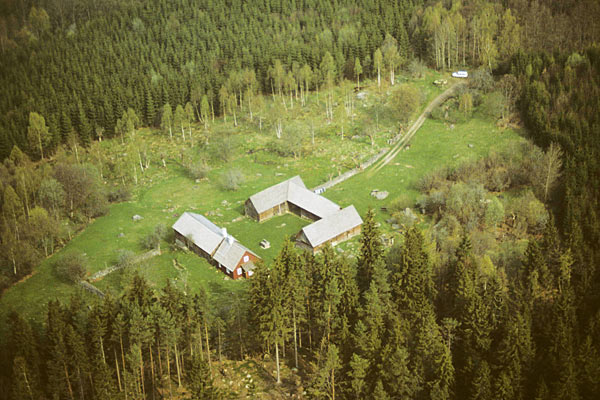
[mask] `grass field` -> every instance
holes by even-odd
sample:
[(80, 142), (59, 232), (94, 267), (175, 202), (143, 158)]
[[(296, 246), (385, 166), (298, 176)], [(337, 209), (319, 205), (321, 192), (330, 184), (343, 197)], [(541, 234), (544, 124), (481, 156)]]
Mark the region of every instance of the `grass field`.
[[(354, 128), (346, 127), (346, 137), (342, 141), (337, 124), (327, 124), (321, 106), (312, 95), (305, 110), (298, 104), (288, 111), (289, 124), (298, 124), (300, 131), (309, 132), (308, 124), (315, 125), (315, 142), (306, 134), (303, 140), (303, 157), (281, 157), (263, 149), (275, 136), (267, 122), (259, 132), (257, 120), (242, 119), (239, 126), (234, 128), (230, 117), (227, 123), (219, 119), (211, 128), (210, 141), (221, 135), (230, 133), (235, 146), (235, 156), (227, 163), (214, 162), (207, 179), (197, 182), (187, 176), (179, 161), (180, 148), (147, 128), (140, 133), (153, 151), (163, 147), (169, 156), (168, 169), (161, 168), (158, 163), (149, 169), (141, 185), (135, 188), (133, 200), (111, 206), (108, 214), (96, 220), (57, 253), (43, 262), (31, 277), (7, 290), (0, 299), (0, 322), (11, 309), (17, 311), (34, 322), (43, 322), (46, 302), (55, 298), (66, 300), (80, 289), (60, 279), (54, 271), (53, 264), (68, 252), (78, 250), (87, 254), (90, 275), (114, 264), (121, 249), (142, 253), (141, 239), (160, 223), (170, 227), (183, 212), (192, 211), (205, 215), (219, 226), (223, 226), (241, 242), (268, 262), (275, 257), (286, 235), (293, 235), (310, 222), (291, 215), (280, 216), (259, 224), (243, 216), (243, 202), (252, 194), (295, 175), (300, 175), (308, 187), (313, 187), (355, 166), (353, 159), (364, 160), (386, 147), (387, 139), (397, 131), (392, 109), (384, 109), (379, 119), (380, 129), (374, 144), (360, 134), (365, 124), (372, 123), (371, 108), (374, 103), (385, 101), (388, 89), (379, 90), (372, 84), (364, 89), (367, 94), (363, 104), (357, 101)], [(370, 206), (379, 211), (402, 193), (417, 198), (415, 183), (428, 171), (483, 156), (493, 149), (500, 150), (512, 142), (523, 140), (512, 130), (499, 131), (491, 121), (474, 118), (463, 124), (458, 124), (452, 129), (440, 121), (428, 120), (413, 138), (409, 149), (401, 152), (392, 162), (375, 174), (368, 170), (325, 192), (324, 196), (344, 207), (353, 203), (362, 216)], [(217, 271), (204, 260), (190, 253), (174, 249), (164, 242), (162, 255), (153, 258), (136, 268), (156, 287), (161, 288), (169, 278), (189, 292), (203, 286), (210, 295), (217, 296), (245, 290), (247, 282), (225, 280), (225, 275)], [(132, 272), (121, 270), (93, 283), (101, 290), (120, 294)], [(232, 167), (243, 172), (244, 182), (237, 191), (225, 191), (217, 184), (223, 171)], [(411, 82), (423, 92), (423, 107), (442, 91), (430, 83), (440, 75), (430, 72), (425, 79)], [(377, 212), (383, 231), (392, 235), (398, 235), (385, 221), (390, 216)], [(358, 237), (339, 246), (342, 251), (351, 253), (357, 250)], [(390, 194), (388, 198), (380, 201), (369, 195), (372, 189), (387, 190)], [(262, 238), (271, 241), (271, 249), (263, 250), (258, 246)], [(343, 89), (337, 88), (336, 99), (343, 102)], [(144, 218), (134, 223), (131, 217), (137, 213)], [(181, 270), (174, 267), (174, 258), (185, 268)], [(83, 293), (86, 298), (94, 298), (91, 294)]]

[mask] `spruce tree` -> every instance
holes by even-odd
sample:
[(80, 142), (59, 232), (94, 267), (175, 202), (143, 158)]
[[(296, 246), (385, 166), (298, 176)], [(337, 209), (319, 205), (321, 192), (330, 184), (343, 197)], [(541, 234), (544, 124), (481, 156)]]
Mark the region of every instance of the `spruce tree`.
[(402, 249), (399, 255), (399, 260), (388, 260), (388, 264), (392, 263), (392, 292), (399, 311), (405, 313), (418, 313), (422, 307), (428, 306), (433, 300), (435, 296), (435, 290), (432, 277), (431, 267), (428, 256), (424, 247), (424, 240), (421, 233), (417, 229), (413, 227), (406, 232)]
[(381, 235), (374, 218), (374, 211), (369, 209), (363, 221), (362, 230), (360, 241), (360, 249), (359, 256), (357, 260), (357, 279), (361, 294), (365, 292), (369, 287), (374, 276), (374, 271), (376, 263), (382, 259), (383, 253), (383, 246), (381, 242)]

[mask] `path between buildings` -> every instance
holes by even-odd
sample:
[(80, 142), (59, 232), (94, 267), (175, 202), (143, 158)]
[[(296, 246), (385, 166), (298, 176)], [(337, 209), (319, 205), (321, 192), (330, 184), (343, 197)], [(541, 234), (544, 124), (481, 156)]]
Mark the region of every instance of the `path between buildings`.
[(433, 109), (451, 97), (460, 86), (464, 85), (464, 82), (458, 82), (436, 97), (424, 110), (403, 137), (390, 149), (384, 149), (357, 168), (355, 168), (312, 189), (314, 191), (318, 193), (330, 188), (342, 182), (374, 165), (370, 173), (372, 174), (377, 172), (391, 161), (406, 145), (422, 125)]
[(463, 81), (454, 84), (445, 91), (436, 97), (424, 110), (402, 138), (392, 148), (386, 155), (376, 163), (370, 173), (373, 174), (377, 172), (395, 158), (398, 154), (409, 142), (418, 130), (423, 124), (434, 108), (438, 106), (454, 95), (454, 94), (459, 87), (464, 85)]

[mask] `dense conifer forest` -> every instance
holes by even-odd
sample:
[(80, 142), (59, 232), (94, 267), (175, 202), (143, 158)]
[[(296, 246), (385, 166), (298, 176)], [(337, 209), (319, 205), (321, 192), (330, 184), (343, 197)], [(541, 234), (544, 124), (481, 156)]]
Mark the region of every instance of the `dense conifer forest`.
[[(50, 298), (43, 325), (12, 312), (0, 343), (0, 399), (233, 398), (237, 393), (221, 383), (223, 360), (260, 360), (268, 363), (272, 386), (284, 388), (294, 398), (457, 399), (595, 399), (600, 391), (600, 49), (600, 4), (594, 0), (423, 1), (419, 0), (259, 1), (132, 1), (14, 0), (0, 3), (0, 118), (1, 290), (30, 274), (44, 257), (49, 256), (94, 218), (106, 213), (110, 203), (129, 199), (131, 186), (147, 166), (148, 150), (132, 133), (138, 126), (154, 127), (166, 135), (185, 134), (187, 125), (229, 116), (233, 119), (260, 107), (260, 96), (303, 97), (303, 93), (323, 91), (345, 80), (387, 80), (392, 86), (399, 71), (417, 73), (426, 66), (445, 71), (461, 68), (473, 70), (470, 89), (459, 94), (456, 109), (465, 116), (475, 103), (505, 122), (522, 126), (533, 145), (427, 175), (420, 181), (418, 205), (433, 227), (428, 235), (415, 228), (404, 229), (402, 241), (386, 249), (372, 210), (364, 218), (358, 258), (350, 259), (329, 248), (316, 256), (300, 252), (287, 240), (272, 263), (259, 265), (246, 291), (221, 304), (211, 303), (204, 291), (186, 292), (170, 284), (156, 289), (136, 273), (123, 293), (88, 305), (79, 295), (66, 302)], [(129, 144), (134, 166), (108, 161), (98, 143), (110, 139)], [(508, 244), (526, 243), (523, 257), (509, 256), (518, 251), (508, 248), (494, 265), (484, 251), (502, 237), (515, 238)], [(520, 195), (506, 215), (498, 202), (485, 203), (486, 195), (510, 190)], [(83, 277), (80, 259), (63, 260), (62, 273), (75, 282)], [(165, 239), (163, 227), (148, 236), (151, 243)], [(294, 383), (280, 371), (284, 366), (298, 374)], [(244, 393), (258, 396), (249, 382)], [(431, 118), (445, 118), (438, 110)]]

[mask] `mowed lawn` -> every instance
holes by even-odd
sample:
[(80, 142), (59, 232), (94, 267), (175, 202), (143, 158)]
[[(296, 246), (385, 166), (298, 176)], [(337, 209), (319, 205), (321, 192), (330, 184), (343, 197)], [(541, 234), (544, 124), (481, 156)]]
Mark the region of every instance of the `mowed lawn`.
[[(251, 152), (249, 150), (262, 148), (270, 133), (258, 133), (255, 125), (242, 124), (233, 134), (237, 144), (238, 156), (229, 162), (212, 169), (207, 179), (197, 182), (188, 177), (175, 158), (170, 159), (167, 170), (158, 169), (146, 186), (137, 188), (134, 200), (110, 206), (109, 214), (97, 219), (63, 248), (40, 265), (31, 277), (7, 290), (0, 299), (0, 325), (4, 326), (6, 315), (13, 310), (35, 322), (43, 322), (47, 301), (55, 299), (66, 301), (81, 289), (63, 280), (55, 273), (53, 265), (69, 252), (80, 251), (87, 255), (89, 275), (115, 264), (120, 250), (130, 250), (137, 254), (145, 251), (140, 241), (160, 223), (170, 227), (184, 211), (201, 213), (219, 226), (223, 226), (243, 244), (255, 252), (268, 263), (276, 256), (285, 237), (293, 235), (311, 222), (292, 215), (280, 216), (259, 224), (243, 216), (243, 203), (251, 194), (296, 175), (300, 175), (308, 187), (313, 187), (353, 167), (350, 159), (358, 154), (363, 160), (385, 147), (385, 136), (380, 134), (373, 148), (364, 137), (342, 139), (336, 126), (324, 124), (317, 132), (314, 144), (308, 143), (309, 151), (302, 157), (280, 157), (264, 150)], [(323, 194), (343, 207), (354, 204), (362, 216), (370, 206), (378, 210), (405, 192), (416, 199), (415, 183), (426, 173), (432, 170), (482, 156), (494, 149), (500, 150), (512, 142), (521, 140), (515, 131), (507, 130), (501, 132), (490, 122), (475, 118), (464, 124), (458, 124), (452, 129), (441, 122), (428, 120), (412, 140), (409, 150), (403, 151), (389, 164), (375, 174), (368, 170), (327, 191)], [(163, 253), (135, 267), (158, 290), (170, 279), (190, 294), (202, 286), (213, 297), (246, 290), (247, 282), (228, 280), (205, 260), (190, 253), (174, 248), (165, 242), (162, 246)], [(93, 283), (100, 290), (118, 295), (122, 292), (132, 271), (117, 271)], [(233, 168), (242, 172), (245, 180), (237, 191), (224, 191), (218, 183), (223, 172)], [(436, 74), (414, 83), (423, 89), (424, 97), (429, 101), (442, 91), (430, 84)], [(358, 237), (338, 247), (353, 254), (358, 249)], [(377, 217), (386, 233), (396, 234), (385, 221), (390, 216), (378, 211)], [(372, 189), (387, 190), (390, 194), (388, 198), (380, 201), (369, 195)], [(265, 238), (272, 244), (270, 249), (260, 249), (259, 242)], [(214, 126), (213, 131), (229, 129), (227, 123)], [(377, 88), (372, 85), (366, 91), (376, 97)], [(391, 123), (381, 129), (387, 134), (394, 128)], [(137, 213), (143, 220), (135, 222), (131, 219)], [(83, 291), (84, 298), (97, 299), (92, 295)], [(300, 113), (299, 120), (311, 118)], [(151, 132), (146, 132), (148, 139), (154, 140)]]

